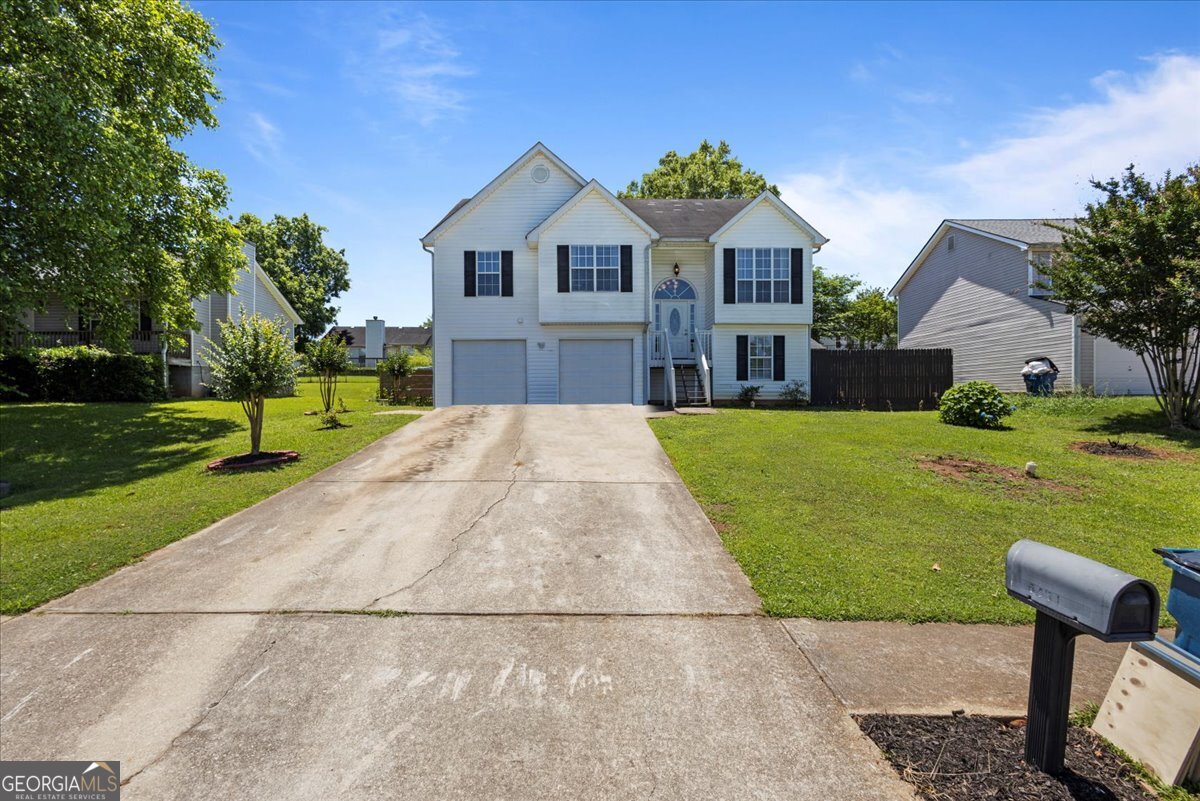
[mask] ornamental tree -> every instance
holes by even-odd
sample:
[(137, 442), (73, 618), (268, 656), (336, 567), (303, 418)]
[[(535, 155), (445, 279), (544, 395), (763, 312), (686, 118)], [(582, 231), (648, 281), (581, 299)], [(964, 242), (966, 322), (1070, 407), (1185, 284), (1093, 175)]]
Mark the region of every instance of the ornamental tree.
[(217, 127), (213, 106), (219, 98), (212, 63), (219, 44), (206, 18), (175, 0), (7, 0), (0, 5), (0, 271), (0, 341), (23, 326), (23, 315), (55, 298), (97, 323), (97, 333), (111, 349), (128, 349), (128, 333), (137, 327), (139, 310), (177, 332), (196, 324), (190, 298), (230, 290), (237, 269), (244, 264), (239, 233), (223, 214), (228, 192), (221, 173), (194, 165), (178, 145), (196, 126)]
[(695, 151), (682, 157), (674, 150), (668, 151), (660, 160), (657, 168), (643, 175), (641, 182), (633, 181), (617, 196), (631, 198), (708, 198), (712, 199), (733, 198), (753, 198), (767, 190), (778, 196), (781, 192), (776, 185), (768, 183), (761, 174), (745, 168), (732, 153), (730, 145), (722, 139), (716, 147), (704, 139)]
[(219, 322), (220, 342), (208, 341), (203, 357), (213, 371), (208, 385), (218, 398), (240, 402), (249, 422), (252, 455), (259, 454), (266, 398), (290, 388), (295, 382), (295, 353), (292, 340), (287, 331), (287, 322), (280, 319), (269, 319), (257, 314), (249, 317), (243, 314), (239, 319)]
[(1091, 184), (1104, 195), (1099, 202), (1089, 203), (1074, 227), (1048, 224), (1063, 233), (1063, 246), (1042, 271), (1049, 280), (1041, 284), (1072, 314), (1080, 315), (1086, 331), (1106, 338), (1138, 354), (1150, 378), (1156, 398), (1171, 427), (1200, 426), (1200, 228), (1200, 167), (1194, 165), (1178, 176), (1167, 173), (1159, 183), (1152, 183), (1129, 166), (1121, 178)]
[(323, 413), (331, 413), (336, 397), (339, 378), (349, 367), (348, 349), (343, 339), (335, 334), (331, 334), (308, 343), (305, 349), (304, 360), (306, 369), (317, 376), (323, 408)]

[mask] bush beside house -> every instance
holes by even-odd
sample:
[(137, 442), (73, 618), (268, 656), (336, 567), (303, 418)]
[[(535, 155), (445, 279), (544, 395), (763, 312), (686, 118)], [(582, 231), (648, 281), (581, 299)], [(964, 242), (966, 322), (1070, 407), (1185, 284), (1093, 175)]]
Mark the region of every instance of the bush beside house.
[(158, 356), (117, 354), (96, 347), (78, 346), (50, 348), (43, 350), (8, 355), (0, 359), (0, 400), (28, 401), (91, 402), (153, 402), (166, 398), (161, 360)]

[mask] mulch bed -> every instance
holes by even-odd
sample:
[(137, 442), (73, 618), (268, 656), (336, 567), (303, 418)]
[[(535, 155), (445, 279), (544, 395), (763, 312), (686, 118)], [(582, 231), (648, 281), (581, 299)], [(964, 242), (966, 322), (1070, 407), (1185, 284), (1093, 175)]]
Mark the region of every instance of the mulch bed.
[(1025, 728), (986, 717), (970, 716), (941, 717), (900, 715), (867, 715), (856, 718), (861, 728), (879, 747), (904, 780), (913, 785), (919, 797), (935, 801), (1153, 801), (1157, 798), (1144, 787), (1123, 760), (1108, 750), (1092, 731), (1074, 726), (1069, 728), (1064, 774), (1050, 777), (1024, 762)]
[(243, 454), (217, 459), (207, 464), (207, 470), (214, 471), (235, 470), (278, 465), (298, 460), (301, 456), (295, 451), (288, 450), (286, 451), (261, 451), (257, 454)]
[(970, 459), (947, 456), (939, 456), (935, 458), (921, 460), (920, 466), (943, 477), (959, 481), (972, 481), (991, 485), (997, 488), (1008, 490), (1029, 490), (1046, 489), (1062, 491), (1074, 491), (1078, 488), (1037, 477), (1028, 476), (1024, 471)]
[(1073, 443), (1072, 447), (1076, 450), (1096, 455), (1130, 458), (1147, 459), (1164, 458), (1160, 452), (1141, 446), (1136, 443), (1125, 443), (1111, 439), (1104, 442), (1086, 441)]

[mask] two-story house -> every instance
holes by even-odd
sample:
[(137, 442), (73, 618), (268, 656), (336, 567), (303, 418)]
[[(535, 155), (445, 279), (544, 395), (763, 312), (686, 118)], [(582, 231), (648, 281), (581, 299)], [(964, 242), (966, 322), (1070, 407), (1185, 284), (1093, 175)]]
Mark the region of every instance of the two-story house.
[[(159, 354), (164, 358), (167, 370), (166, 381), (173, 395), (200, 396), (205, 394), (210, 368), (202, 357), (206, 340), (220, 342), (219, 321), (234, 319), (242, 312), (287, 321), (286, 334), (292, 338), (301, 318), (257, 261), (255, 245), (247, 242), (242, 248), (247, 258), (245, 268), (237, 272), (230, 293), (217, 292), (191, 300), (199, 328), (182, 332), (183, 346), (169, 351), (161, 326), (147, 315), (140, 315), (138, 329), (130, 333), (130, 350), (138, 354)], [(63, 345), (89, 345), (95, 342), (89, 323), (77, 309), (70, 308), (59, 299), (52, 296), (42, 310), (28, 310), (24, 320), (25, 332), (17, 336), (16, 344), (36, 348)]]
[(1060, 369), (1057, 389), (1092, 388), (1099, 394), (1151, 394), (1152, 386), (1140, 356), (1104, 338), (1090, 334), (1082, 321), (1056, 301), (1039, 270), (1062, 243), (1062, 233), (1045, 222), (1064, 227), (1075, 224), (1071, 219), (944, 219), (890, 291), (898, 301), (899, 345), (903, 348), (953, 348), (954, 381), (986, 380), (1009, 392), (1025, 388), (1020, 373), (1026, 359), (1049, 356)]
[(705, 403), (734, 397), (744, 385), (762, 386), (762, 397), (770, 398), (792, 380), (809, 384), (812, 255), (828, 240), (769, 191), (753, 199), (697, 200), (620, 200), (595, 180), (589, 182), (539, 142), (476, 194), (459, 202), (420, 242), (432, 257), (436, 404), (611, 403)]

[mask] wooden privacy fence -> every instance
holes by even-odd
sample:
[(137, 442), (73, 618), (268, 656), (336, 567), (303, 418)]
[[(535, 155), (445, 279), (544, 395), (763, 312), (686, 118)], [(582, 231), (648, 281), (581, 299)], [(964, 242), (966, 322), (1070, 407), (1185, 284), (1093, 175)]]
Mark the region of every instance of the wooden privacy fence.
[(811, 358), (812, 405), (817, 406), (850, 406), (856, 408), (935, 409), (940, 396), (953, 385), (953, 358), (951, 349), (881, 349), (877, 350), (812, 350)]
[(390, 399), (397, 401), (423, 399), (432, 399), (433, 393), (433, 370), (429, 368), (417, 368), (408, 376), (397, 379), (386, 372), (379, 375), (379, 395), (381, 399)]

